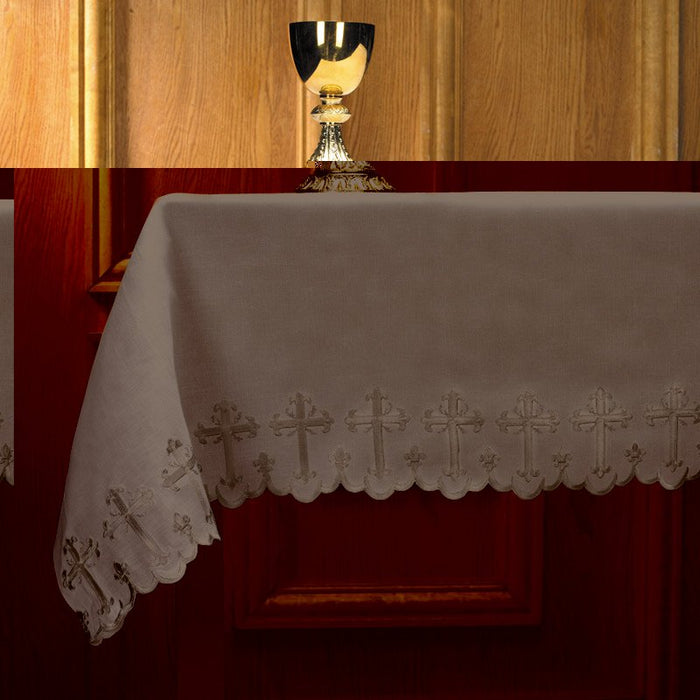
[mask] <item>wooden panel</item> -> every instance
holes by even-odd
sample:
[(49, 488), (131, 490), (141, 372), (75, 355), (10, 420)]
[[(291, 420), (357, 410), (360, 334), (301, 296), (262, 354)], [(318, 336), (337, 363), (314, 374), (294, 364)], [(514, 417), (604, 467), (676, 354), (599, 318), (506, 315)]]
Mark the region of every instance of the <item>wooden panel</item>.
[[(564, 489), (543, 496), (546, 527), (542, 624), (532, 627), (511, 627), (332, 630), (232, 630), (229, 653), (231, 662), (227, 697), (302, 698), (306, 697), (421, 698), (600, 700), (669, 700), (677, 697), (673, 651), (676, 647), (678, 619), (671, 612), (678, 601), (679, 567), (677, 530), (680, 494), (634, 483), (602, 498)], [(455, 552), (473, 547), (482, 534), (467, 527), (452, 534)], [(318, 550), (328, 570), (343, 566), (341, 551)], [(400, 535), (405, 521), (393, 517), (389, 507), (383, 527)], [(456, 505), (467, 512), (483, 494), (472, 494)], [(229, 575), (240, 564), (239, 556), (227, 551)], [(331, 523), (335, 514), (329, 506), (327, 513)], [(233, 512), (223, 512), (225, 522)]]
[(700, 0), (682, 0), (681, 5), (681, 101), (681, 158), (685, 160), (700, 160)]
[(300, 166), (297, 141), (293, 135), (298, 121), (300, 82), (293, 67), (288, 46), (287, 23), (296, 19), (295, 3), (241, 2), (230, 0), (214, 3), (203, 0), (131, 0), (128, 12), (121, 13), (115, 39), (115, 54), (124, 58), (117, 76), (117, 93), (120, 97), (116, 115), (116, 165), (135, 167), (180, 166)]
[(439, 493), (428, 493), (415, 489), (393, 495), (387, 503), (341, 490), (301, 507), (291, 499), (267, 495), (225, 516), (225, 539), (234, 577), (225, 587), (234, 595), (235, 625), (242, 628), (389, 627), (528, 625), (540, 623), (542, 571), (543, 499), (525, 502), (510, 494), (498, 494), (490, 489), (476, 497), (450, 503)]
[(355, 114), (344, 130), (352, 155), (373, 160), (492, 159), (675, 159), (680, 151), (684, 159), (700, 158), (700, 109), (698, 69), (700, 50), (700, 1), (696, 0), (543, 0), (537, 3), (526, 0), (404, 0), (300, 0), (277, 7), (267, 1), (141, 0), (115, 4), (109, 0), (68, 0), (60, 4), (41, 0), (8, 0), (3, 7), (3, 64), (7, 78), (0, 83), (0, 166), (96, 165), (194, 167), (299, 167), (314, 147), (319, 130), (308, 115), (316, 98), (305, 92), (292, 66), (287, 37), (288, 21), (321, 18), (371, 21), (377, 25), (377, 43), (365, 80), (347, 102)]
[(77, 101), (78, 87), (78, 29), (80, 17), (78, 1), (50, 2), (43, 0), (5, 0), (1, 11), (0, 42), (2, 73), (0, 81), (0, 166), (13, 167), (18, 166), (29, 167), (78, 165)]
[(634, 44), (635, 4), (626, 0), (601, 3), (582, 0), (544, 0), (535, 4), (517, 0), (499, 0), (489, 3), (467, 3), (463, 55), (465, 79), (463, 110), (465, 115), (463, 149), (459, 157), (481, 159), (627, 159), (638, 157), (633, 148), (635, 64)]

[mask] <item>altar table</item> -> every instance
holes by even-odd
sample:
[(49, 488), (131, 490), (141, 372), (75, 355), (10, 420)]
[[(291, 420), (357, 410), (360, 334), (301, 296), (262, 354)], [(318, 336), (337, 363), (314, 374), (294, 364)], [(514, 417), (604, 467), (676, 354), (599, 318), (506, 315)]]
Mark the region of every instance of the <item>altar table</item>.
[(139, 593), (180, 578), (200, 546), (219, 537), (209, 500), (235, 507), (267, 490), (308, 502), (339, 487), (382, 499), (414, 485), (456, 499), (488, 487), (530, 498), (560, 485), (601, 495), (634, 479), (674, 489), (700, 472), (700, 313), (700, 195), (683, 193), (495, 193), (389, 194), (169, 195), (157, 201), (142, 231), (102, 338), (75, 437), (55, 551), (55, 567), (61, 591), (95, 642), (116, 633)]

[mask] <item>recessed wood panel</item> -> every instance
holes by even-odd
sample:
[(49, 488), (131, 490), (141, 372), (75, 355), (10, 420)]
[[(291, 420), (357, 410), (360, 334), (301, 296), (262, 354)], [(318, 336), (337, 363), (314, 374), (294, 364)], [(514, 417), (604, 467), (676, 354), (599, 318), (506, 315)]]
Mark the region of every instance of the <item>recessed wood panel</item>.
[(491, 490), (459, 501), (449, 501), (437, 493), (427, 493), (415, 488), (380, 502), (361, 494), (350, 494), (341, 489), (308, 505), (268, 495), (223, 516), (234, 578), (227, 586), (234, 594), (235, 625), (242, 628), (321, 627), (357, 627), (533, 625), (540, 622), (543, 542), (542, 499), (525, 502), (510, 494), (497, 494)]
[(293, 66), (288, 46), (287, 23), (296, 19), (296, 3), (175, 0), (171, 2), (153, 2), (149, 0), (131, 0), (128, 12), (119, 13), (114, 49), (117, 55), (123, 57), (117, 76), (119, 101), (115, 137), (116, 165), (134, 167), (180, 166), (293, 166), (298, 164), (297, 142), (293, 136), (298, 122), (300, 83)]
[(627, 1), (591, 2), (584, 0), (545, 0), (535, 3), (518, 0), (497, 0), (487, 3), (465, 3), (464, 40), (460, 56), (465, 77), (463, 94), (464, 134), (460, 158), (488, 159), (571, 159), (582, 160), (635, 158), (634, 134), (635, 44), (636, 3)]
[(81, 17), (77, 0), (66, 0), (62, 2), (47, 2), (43, 0), (5, 0), (0, 11), (0, 167), (36, 167), (77, 165), (78, 129), (78, 101), (79, 43), (78, 28)]
[(700, 118), (698, 92), (700, 0), (542, 0), (536, 3), (529, 0), (297, 0), (288, 3), (188, 0), (133, 0), (116, 3), (109, 0), (67, 0), (62, 4), (33, 0), (7, 0), (2, 11), (4, 81), (0, 81), (0, 166), (244, 167), (301, 167), (317, 142), (319, 128), (308, 115), (317, 98), (305, 91), (294, 69), (288, 45), (288, 22), (303, 19), (342, 19), (374, 22), (377, 28), (375, 48), (367, 74), (357, 91), (346, 99), (354, 115), (343, 129), (352, 157), (374, 160), (665, 160), (700, 158)]

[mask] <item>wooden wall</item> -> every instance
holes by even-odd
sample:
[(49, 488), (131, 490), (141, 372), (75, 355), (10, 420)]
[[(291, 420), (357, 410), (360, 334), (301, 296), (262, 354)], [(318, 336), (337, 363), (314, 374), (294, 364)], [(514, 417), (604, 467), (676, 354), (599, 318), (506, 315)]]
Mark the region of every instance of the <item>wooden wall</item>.
[(346, 127), (346, 140), (352, 156), (378, 160), (627, 160), (700, 159), (700, 28), (700, 0), (306, 0), (285, 3), (190, 0), (67, 0), (61, 4), (36, 0), (7, 0), (2, 9), (9, 81), (0, 84), (0, 166), (105, 165), (124, 167), (299, 167), (312, 150), (318, 131), (308, 115), (315, 99), (303, 89), (295, 73), (288, 48), (287, 25), (292, 20), (321, 18), (371, 21), (377, 25), (375, 51), (365, 80), (347, 102), (355, 114)]
[(30, 167), (78, 165), (81, 136), (79, 125), (80, 93), (78, 81), (80, 3), (76, 0), (49, 2), (45, 0), (5, 0), (0, 8), (0, 167), (26, 166)]

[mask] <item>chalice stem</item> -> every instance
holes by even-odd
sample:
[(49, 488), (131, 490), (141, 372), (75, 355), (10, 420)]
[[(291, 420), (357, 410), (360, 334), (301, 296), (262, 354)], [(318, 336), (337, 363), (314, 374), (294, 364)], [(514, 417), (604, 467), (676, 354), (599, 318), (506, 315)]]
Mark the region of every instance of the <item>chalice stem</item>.
[(310, 159), (310, 162), (329, 161), (352, 161), (345, 147), (342, 136), (341, 128), (341, 124), (322, 122), (320, 139), (316, 148)]

